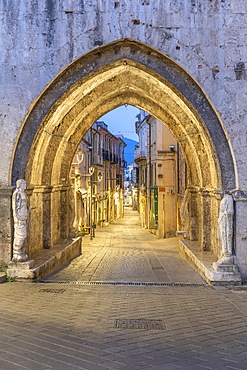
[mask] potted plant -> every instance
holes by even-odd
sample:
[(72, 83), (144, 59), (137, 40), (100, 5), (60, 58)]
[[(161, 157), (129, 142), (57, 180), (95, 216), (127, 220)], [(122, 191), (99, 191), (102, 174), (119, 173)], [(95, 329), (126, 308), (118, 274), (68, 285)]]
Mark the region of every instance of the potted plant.
[(82, 224), (80, 228), (80, 233), (83, 237), (86, 233), (86, 227), (85, 229), (84, 224)]

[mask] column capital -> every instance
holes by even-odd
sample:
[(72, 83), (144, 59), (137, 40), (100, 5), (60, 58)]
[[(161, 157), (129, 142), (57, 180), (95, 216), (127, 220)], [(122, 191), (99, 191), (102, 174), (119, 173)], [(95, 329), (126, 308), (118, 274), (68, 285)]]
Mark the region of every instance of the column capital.
[(33, 193), (51, 193), (53, 188), (52, 186), (45, 186), (37, 185), (39, 186), (28, 187), (28, 190), (32, 190)]
[(4, 187), (0, 187), (0, 197), (11, 197), (13, 192), (15, 188), (16, 187), (10, 186), (2, 186)]

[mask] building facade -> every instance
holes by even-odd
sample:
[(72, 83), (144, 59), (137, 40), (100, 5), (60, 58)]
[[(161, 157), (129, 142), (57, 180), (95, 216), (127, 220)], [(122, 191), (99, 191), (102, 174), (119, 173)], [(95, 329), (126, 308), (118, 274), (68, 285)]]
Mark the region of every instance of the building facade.
[(136, 131), (140, 139), (139, 143), (135, 151), (135, 161), (138, 165), (139, 175), (139, 200), (140, 220), (143, 227), (147, 228), (161, 238), (175, 236), (178, 230), (183, 230), (184, 226), (181, 222), (180, 214), (181, 202), (183, 200), (186, 187), (186, 164), (179, 146), (176, 140), (168, 129), (159, 120), (143, 111), (140, 110), (139, 119), (136, 123)]
[(70, 174), (72, 189), (71, 188), (75, 212), (73, 220), (73, 229), (79, 235), (83, 232), (93, 232), (93, 227), (99, 227), (106, 226), (110, 223), (122, 217), (124, 213), (123, 209), (124, 203), (124, 169), (125, 165), (124, 154), (124, 149), (126, 145), (121, 136), (115, 136), (108, 130), (108, 126), (103, 121), (97, 121), (83, 138), (78, 147), (72, 162)]

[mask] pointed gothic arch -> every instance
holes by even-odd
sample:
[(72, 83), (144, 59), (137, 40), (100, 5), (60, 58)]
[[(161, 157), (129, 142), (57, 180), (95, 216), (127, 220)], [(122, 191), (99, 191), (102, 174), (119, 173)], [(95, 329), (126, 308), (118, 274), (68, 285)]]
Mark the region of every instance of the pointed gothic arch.
[(30, 197), (35, 215), (32, 219), (30, 240), (31, 248), (35, 251), (44, 247), (52, 247), (55, 242), (70, 235), (69, 219), (70, 215), (69, 198), (69, 170), (73, 155), (82, 137), (95, 121), (110, 110), (127, 103), (147, 111), (165, 124), (176, 138), (182, 148), (189, 170), (189, 182), (191, 193), (190, 210), (192, 239), (199, 240), (201, 244), (206, 243), (217, 252), (216, 229), (216, 220), (218, 212), (217, 192), (236, 188), (237, 179), (233, 155), (223, 125), (211, 103), (202, 89), (188, 73), (170, 58), (149, 46), (130, 39), (123, 39), (102, 46), (91, 51), (70, 64), (49, 84), (33, 104), (24, 121), (17, 142), (14, 154), (11, 174), (13, 185), (18, 178), (25, 178), (32, 192)]

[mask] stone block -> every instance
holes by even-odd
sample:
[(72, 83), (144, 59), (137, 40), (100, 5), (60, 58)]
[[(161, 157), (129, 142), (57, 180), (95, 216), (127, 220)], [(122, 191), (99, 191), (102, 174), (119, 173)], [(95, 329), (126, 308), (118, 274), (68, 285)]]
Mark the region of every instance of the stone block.
[[(202, 278), (210, 284), (215, 285), (241, 285), (242, 281), (242, 278), (236, 265), (234, 266), (236, 260), (232, 258), (232, 264), (229, 263), (224, 269), (223, 265), (221, 268), (217, 262), (217, 257), (213, 255), (213, 253), (209, 251), (205, 252), (202, 252), (199, 247), (197, 242), (193, 242), (184, 240), (179, 240), (179, 252), (180, 256), (184, 259), (200, 274)], [(216, 271), (217, 267), (219, 269)]]
[(53, 271), (72, 259), (81, 254), (81, 238), (79, 237), (73, 240), (69, 240), (61, 245), (53, 249), (44, 249), (33, 255), (33, 260), (29, 260), (24, 262), (14, 262), (12, 261), (8, 264), (7, 275), (17, 281), (36, 281), (49, 274)]
[(230, 256), (232, 257), (224, 257), (218, 261), (213, 263), (213, 269), (217, 272), (233, 274), (239, 274), (239, 272), (238, 268), (236, 264), (236, 257), (234, 256)]
[(234, 13), (239, 14), (243, 14), (247, 13), (247, 4), (246, 0), (231, 0), (231, 11)]
[(27, 270), (31, 269), (34, 265), (34, 260), (26, 260), (28, 261), (18, 262), (13, 261), (9, 262), (8, 267), (10, 269), (23, 270)]
[(4, 272), (0, 272), (0, 283), (2, 283), (6, 282), (6, 274)]

